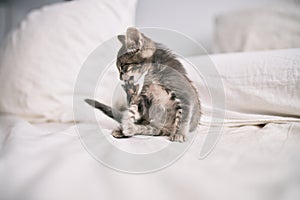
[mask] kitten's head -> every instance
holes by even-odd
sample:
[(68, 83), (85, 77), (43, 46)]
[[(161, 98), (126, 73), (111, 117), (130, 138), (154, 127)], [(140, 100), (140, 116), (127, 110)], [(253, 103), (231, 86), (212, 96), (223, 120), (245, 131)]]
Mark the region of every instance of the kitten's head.
[(133, 77), (136, 82), (141, 76), (145, 70), (146, 65), (144, 65), (145, 61), (149, 60), (153, 55), (155, 51), (155, 43), (151, 39), (147, 37), (136, 28), (131, 27), (127, 29), (126, 35), (119, 35), (118, 38), (122, 45), (118, 53), (117, 64), (120, 76), (120, 79), (124, 81), (129, 80), (130, 77)]

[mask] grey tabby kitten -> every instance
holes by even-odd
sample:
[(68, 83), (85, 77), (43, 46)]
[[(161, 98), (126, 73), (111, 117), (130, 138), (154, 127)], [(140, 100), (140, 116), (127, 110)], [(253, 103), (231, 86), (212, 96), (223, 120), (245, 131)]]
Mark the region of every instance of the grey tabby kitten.
[(201, 113), (200, 103), (197, 91), (188, 77), (184, 68), (172, 52), (160, 44), (156, 43), (135, 28), (128, 28), (125, 35), (119, 35), (118, 38), (122, 44), (117, 56), (117, 67), (119, 71), (120, 78), (124, 83), (123, 88), (127, 95), (128, 110), (123, 111), (115, 110), (112, 108), (96, 101), (87, 99), (86, 102), (102, 111), (110, 117), (116, 120), (121, 124), (119, 128), (113, 131), (112, 135), (117, 138), (128, 137), (135, 135), (156, 135), (169, 136), (170, 141), (185, 142), (187, 133), (196, 129), (200, 119)]

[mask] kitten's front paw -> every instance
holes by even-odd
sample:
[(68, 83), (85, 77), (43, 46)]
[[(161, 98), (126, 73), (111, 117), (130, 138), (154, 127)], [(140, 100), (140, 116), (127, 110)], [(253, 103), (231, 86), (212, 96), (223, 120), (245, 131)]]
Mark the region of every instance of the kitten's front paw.
[(185, 135), (181, 134), (175, 134), (171, 136), (170, 137), (170, 141), (174, 142), (178, 142), (182, 143), (186, 141), (187, 140)]
[(113, 130), (111, 134), (113, 137), (118, 138), (122, 138), (126, 137), (123, 133), (121, 129), (115, 129), (117, 130)]
[(124, 136), (128, 136), (129, 137), (134, 135), (136, 131), (135, 128), (134, 124), (128, 123), (130, 124), (123, 125), (122, 127), (123, 131), (122, 131)]

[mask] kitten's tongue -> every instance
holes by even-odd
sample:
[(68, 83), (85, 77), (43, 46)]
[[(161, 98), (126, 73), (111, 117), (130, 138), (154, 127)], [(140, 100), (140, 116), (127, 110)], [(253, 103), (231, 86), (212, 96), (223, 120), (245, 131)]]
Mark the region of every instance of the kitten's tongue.
[(129, 89), (128, 93), (132, 95), (133, 93), (134, 95), (134, 91), (131, 89)]

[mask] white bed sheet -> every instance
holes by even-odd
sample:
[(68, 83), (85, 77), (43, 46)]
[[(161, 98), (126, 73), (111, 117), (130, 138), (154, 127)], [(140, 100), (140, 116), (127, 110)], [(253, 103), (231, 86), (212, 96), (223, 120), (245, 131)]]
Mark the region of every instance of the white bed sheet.
[[(77, 134), (75, 126), (70, 124), (63, 124), (57, 125), (51, 124), (33, 125), (15, 116), (0, 115), (0, 199), (9, 200), (13, 199), (32, 200), (53, 200), (106, 199), (110, 200), (117, 199), (150, 199), (165, 200), (170, 199), (174, 200), (191, 199), (245, 199), (267, 200), (282, 199), (300, 199), (300, 122), (278, 124), (270, 123), (263, 127), (256, 126), (226, 127), (222, 128), (222, 136), (215, 148), (208, 157), (202, 160), (198, 159), (201, 146), (205, 138), (208, 127), (200, 126), (200, 133), (188, 151), (176, 162), (163, 170), (152, 173), (136, 175), (118, 172), (104, 166), (94, 159), (83, 147)], [(145, 149), (153, 148), (154, 142), (169, 143), (164, 137), (152, 137), (147, 140), (141, 140), (135, 138), (119, 140), (111, 138), (116, 145), (129, 147), (133, 145), (141, 146)]]
[[(214, 63), (221, 76), (226, 95), (225, 104), (226, 108), (225, 125), (222, 129), (222, 136), (209, 156), (204, 159), (199, 159), (201, 148), (208, 135), (208, 131), (211, 120), (209, 112), (210, 95), (203, 90), (205, 86), (198, 77), (191, 77), (200, 91), (204, 110), (203, 116), (196, 139), (182, 157), (169, 167), (153, 173), (136, 175), (118, 172), (107, 167), (94, 159), (83, 146), (74, 124), (50, 123), (32, 125), (18, 117), (9, 115), (0, 115), (0, 199), (11, 200), (47, 200), (60, 199), (64, 200), (95, 199), (170, 199), (174, 200), (191, 199), (247, 199), (255, 200), (278, 199), (300, 199), (300, 144), (299, 99), (298, 86), (300, 74), (299, 48), (289, 50), (221, 55), (191, 58), (197, 65), (206, 67), (207, 62)], [(124, 151), (135, 153), (150, 153), (171, 143), (164, 137), (135, 137), (128, 139), (117, 140), (110, 136), (110, 132), (117, 124), (99, 112), (95, 111), (97, 119), (104, 132), (105, 137), (113, 144)], [(99, 133), (92, 129), (84, 133), (84, 137), (91, 138)], [(105, 76), (110, 84), (113, 75), (117, 76), (115, 68), (112, 68), (111, 76)], [(103, 149), (109, 152), (109, 157), (116, 160), (121, 159), (107, 149)], [(109, 104), (111, 98), (102, 96), (98, 99)], [(82, 110), (91, 112), (92, 108), (85, 104)], [(95, 127), (92, 123), (81, 123), (80, 126)], [(206, 74), (205, 78), (213, 80), (215, 74)], [(90, 141), (94, 147), (101, 146), (96, 141)], [(110, 87), (103, 87), (107, 94), (112, 91)], [(212, 87), (211, 90), (220, 91), (218, 87)], [(192, 68), (188, 68), (189, 73), (193, 76)], [(245, 85), (252, 86), (246, 89)], [(212, 124), (216, 126), (221, 124)]]

